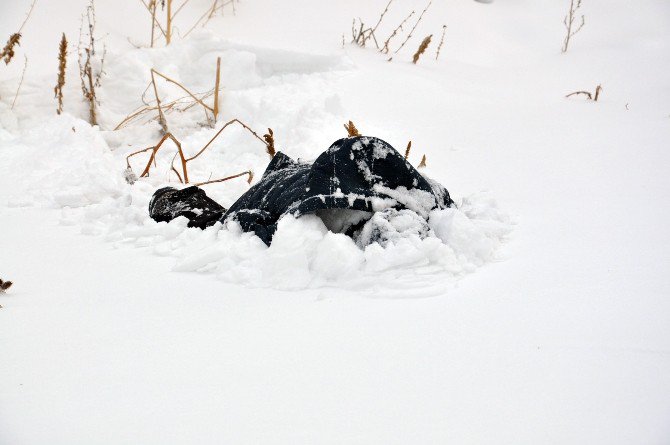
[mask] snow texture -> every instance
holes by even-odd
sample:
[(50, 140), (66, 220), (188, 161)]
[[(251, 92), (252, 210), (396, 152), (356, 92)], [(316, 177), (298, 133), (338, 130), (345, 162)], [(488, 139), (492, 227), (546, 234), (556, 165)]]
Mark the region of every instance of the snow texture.
[[(232, 443), (407, 444), (513, 443), (666, 444), (670, 435), (670, 259), (669, 202), (670, 3), (656, 0), (591, 0), (582, 3), (587, 22), (564, 55), (560, 51), (568, 2), (496, 1), (434, 1), (405, 47), (392, 57), (346, 43), (353, 16), (373, 25), (388, 1), (250, 0), (225, 5), (207, 24), (184, 36), (213, 1), (190, 0), (176, 17), (172, 44), (148, 48), (150, 18), (141, 2), (96, 1), (99, 43), (108, 49), (98, 94), (99, 127), (89, 126), (77, 70), (76, 38), (88, 0), (38, 1), (24, 29), (15, 60), (0, 67), (0, 276), (15, 283), (0, 299), (0, 444)], [(221, 57), (220, 116), (211, 129), (200, 106), (166, 113), (168, 128), (191, 157), (228, 121), (238, 117), (259, 134), (272, 127), (277, 149), (299, 164), (312, 165), (328, 144), (346, 135), (341, 125), (351, 119), (361, 131), (401, 148), (413, 141), (408, 163), (415, 167), (425, 153), (426, 194), (410, 192), (417, 184), (377, 189), (369, 204), (380, 213), (402, 201), (405, 210), (377, 214), (379, 233), (389, 240), (361, 246), (345, 234), (370, 214), (324, 212), (279, 218), (270, 248), (234, 220), (194, 229), (183, 215), (165, 223), (152, 220), (147, 211), (153, 193), (162, 187), (185, 189), (169, 166), (177, 150), (170, 140), (158, 153), (149, 177), (138, 178), (126, 169), (126, 155), (156, 144), (162, 134), (153, 111), (113, 130), (128, 114), (152, 101), (151, 67), (181, 83), (211, 106), (217, 57)], [(250, 185), (242, 178), (202, 186), (209, 197), (227, 209), (260, 181), (269, 160), (264, 145), (240, 127), (230, 126), (189, 167), (190, 181), (197, 183), (253, 170), (256, 182)], [(70, 42), (63, 115), (55, 113), (56, 48), (63, 31)], [(393, 2), (375, 35), (386, 37), (412, 11), (421, 12), (427, 1)], [(31, 0), (1, 1), (2, 42), (20, 26)], [(375, 180), (377, 162), (390, 156), (385, 148), (372, 144), (373, 161), (350, 158), (362, 180)], [(427, 196), (441, 196), (437, 184), (447, 185), (455, 205), (426, 211)], [(176, 85), (157, 79), (157, 90), (165, 104), (186, 96)], [(334, 182), (321, 194), (356, 202), (358, 196)], [(415, 66), (410, 62), (420, 39), (433, 33), (433, 42)], [(600, 83), (604, 89), (597, 102), (565, 94), (593, 89)], [(148, 151), (129, 160), (134, 173), (142, 172), (150, 157)], [(24, 82), (13, 106), (25, 55), (29, 58)], [(448, 25), (439, 59), (435, 60), (438, 35)], [(409, 211), (429, 222), (427, 232)]]

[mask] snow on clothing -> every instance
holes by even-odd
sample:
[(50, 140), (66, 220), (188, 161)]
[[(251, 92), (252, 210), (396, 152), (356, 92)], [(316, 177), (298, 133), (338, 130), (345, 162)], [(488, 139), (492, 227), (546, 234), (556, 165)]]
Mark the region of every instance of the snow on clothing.
[[(425, 223), (431, 210), (450, 207), (453, 203), (448, 192), (442, 185), (423, 176), (389, 144), (378, 138), (361, 136), (341, 139), (334, 143), (311, 164), (294, 160), (279, 151), (267, 167), (260, 181), (246, 192), (227, 210), (206, 196), (204, 191), (194, 186), (181, 190), (168, 187), (156, 190), (149, 205), (150, 216), (157, 221), (168, 221), (178, 216), (185, 216), (189, 221), (189, 226), (204, 228), (217, 222), (238, 221), (244, 231), (252, 231), (269, 246), (278, 222), (285, 215), (290, 214), (296, 217), (313, 213), (319, 215), (330, 229), (354, 237), (359, 244), (366, 245), (376, 240), (374, 233), (381, 235), (379, 230), (362, 230), (376, 212), (386, 211), (385, 220), (397, 220), (400, 215), (387, 209), (413, 212)], [(359, 238), (363, 232), (367, 234), (365, 241)]]

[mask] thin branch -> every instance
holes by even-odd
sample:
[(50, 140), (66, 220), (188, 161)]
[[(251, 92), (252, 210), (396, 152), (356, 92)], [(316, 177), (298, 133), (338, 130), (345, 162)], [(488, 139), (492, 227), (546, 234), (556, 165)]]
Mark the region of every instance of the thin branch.
[(381, 52), (385, 54), (388, 54), (389, 50), (389, 44), (392, 38), (395, 37), (398, 32), (403, 30), (403, 26), (415, 13), (415, 11), (412, 11), (400, 24), (397, 28), (395, 28), (391, 35), (388, 37), (384, 44), (384, 45), (380, 51)]
[(243, 176), (248, 174), (247, 182), (250, 184), (254, 176), (252, 171), (250, 170), (244, 172), (233, 175), (218, 179), (212, 180), (207, 181), (194, 184), (194, 185), (199, 187), (204, 185), (223, 182)]
[(594, 99), (593, 98), (591, 93), (587, 91), (576, 91), (564, 96), (567, 98), (568, 98), (574, 95), (581, 95), (579, 94), (586, 95), (590, 101), (591, 100)]
[(214, 118), (214, 122), (216, 122), (219, 112), (219, 95), (220, 79), (220, 75), (221, 57), (217, 57), (216, 76), (215, 82), (214, 99), (214, 105), (213, 110)]
[(415, 29), (416, 29), (426, 11), (429, 9), (432, 4), (432, 0), (429, 1), (429, 2), (420, 15), (417, 21), (414, 25), (412, 29), (410, 31), (407, 37), (403, 43), (401, 45), (393, 54), (397, 54), (405, 45), (411, 38)]
[(443, 25), (443, 28), (441, 37), (440, 42), (437, 49), (436, 54), (435, 60), (438, 60), (442, 47), (444, 43), (445, 36), (447, 27), (447, 25)]
[(161, 127), (164, 134), (169, 134), (166, 120), (161, 107), (161, 102), (158, 93), (154, 75), (155, 71), (151, 68), (151, 76), (152, 80), (151, 80), (153, 87), (159, 114), (159, 123)]
[(18, 31), (19, 35), (21, 33), (23, 29), (29, 18), (30, 17), (37, 0), (33, 0), (33, 1), (27, 14), (25, 18)]
[(27, 56), (24, 55), (24, 59), (25, 59), (21, 77), (20, 81), (11, 106), (11, 109), (13, 109), (20, 91), (24, 78), (27, 67), (28, 61)]

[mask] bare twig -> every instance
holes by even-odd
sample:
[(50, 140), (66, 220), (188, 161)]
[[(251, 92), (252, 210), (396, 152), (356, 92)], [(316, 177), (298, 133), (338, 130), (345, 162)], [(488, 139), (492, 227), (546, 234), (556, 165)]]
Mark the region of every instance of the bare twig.
[(24, 79), (25, 73), (27, 68), (28, 60), (26, 56), (24, 54), (24, 59), (25, 59), (23, 68), (22, 73), (19, 84), (12, 103), (11, 108), (12, 109), (14, 109), (15, 104)]
[(566, 95), (565, 97), (568, 98), (574, 95), (583, 95), (587, 96), (588, 100), (598, 101), (600, 94), (602, 90), (602, 86), (598, 84), (593, 95), (591, 92), (585, 91), (576, 91)]
[(436, 51), (436, 55), (435, 60), (438, 60), (442, 47), (444, 43), (445, 36), (447, 27), (447, 25), (443, 25), (442, 33), (439, 45), (438, 46)]
[(362, 47), (366, 46), (367, 42), (371, 39), (375, 42), (377, 49), (380, 49), (375, 33), (389, 9), (390, 6), (393, 0), (389, 0), (385, 8), (380, 15), (378, 21), (374, 27), (366, 28), (363, 22), (360, 18), (358, 19), (360, 26), (356, 30), (356, 19), (353, 20), (352, 27), (352, 42)]
[(210, 180), (194, 184), (194, 185), (199, 187), (205, 185), (209, 184), (222, 182), (226, 181), (246, 175), (248, 176), (247, 181), (250, 184), (252, 181), (254, 176), (253, 172), (251, 170), (229, 176), (220, 179)]
[(585, 19), (584, 15), (581, 15), (581, 22), (577, 28), (573, 32), (573, 26), (578, 10), (580, 9), (582, 0), (570, 0), (570, 8), (567, 14), (564, 19), (564, 25), (566, 29), (566, 36), (562, 48), (563, 53), (567, 52), (569, 44), (571, 39), (575, 34), (581, 30), (585, 23)]
[(599, 84), (596, 88), (594, 97), (594, 101), (598, 101), (600, 94), (602, 90), (602, 86), (600, 85)]
[(220, 79), (220, 75), (221, 57), (217, 57), (216, 74), (214, 94), (214, 105), (213, 110), (214, 118), (214, 122), (216, 122), (219, 112), (219, 95)]
[(424, 154), (417, 168), (425, 168), (426, 166), (426, 155)]
[[(97, 125), (97, 103), (96, 88), (100, 86), (100, 82), (103, 72), (105, 54), (106, 50), (103, 50), (103, 54), (100, 60), (100, 68), (94, 72), (92, 61), (96, 54), (95, 43), (95, 31), (96, 19), (95, 14), (94, 1), (91, 0), (85, 12), (82, 16), (78, 47), (78, 60), (80, 75), (82, 93), (89, 106), (89, 121), (91, 125)], [(88, 31), (86, 47), (83, 47), (82, 37), (84, 36), (83, 30), (84, 22), (84, 18), (86, 18)]]
[(151, 36), (150, 47), (154, 47), (155, 38), (156, 18), (156, 11), (157, 7), (156, 0), (151, 0), (150, 2), (151, 16), (152, 21), (151, 22)]
[[(171, 170), (175, 172), (182, 183), (189, 183), (187, 164), (201, 155), (224, 130), (229, 126), (235, 123), (240, 125), (255, 137), (266, 145), (266, 150), (270, 152), (269, 144), (254, 131), (244, 123), (237, 119), (233, 119), (225, 124), (210, 140), (207, 144), (203, 147), (194, 155), (188, 158), (185, 156), (180, 143), (171, 133), (166, 133), (156, 145), (139, 150), (129, 154), (126, 158), (128, 169), (132, 170), (130, 164), (130, 158), (144, 152), (151, 151), (151, 155), (140, 177), (148, 176), (153, 162), (155, 166), (156, 154), (158, 151), (168, 139), (172, 140), (177, 147), (177, 153), (173, 158), (171, 165)], [(174, 161), (179, 155), (182, 169), (182, 175), (180, 175), (174, 165)]]
[(204, 109), (206, 118), (209, 124), (213, 126), (213, 123), (209, 116), (208, 111), (214, 114), (214, 109), (205, 103), (199, 98), (180, 83), (157, 71), (152, 68), (152, 78), (154, 73), (159, 76), (165, 80), (177, 86), (189, 95), (193, 100), (201, 105)]
[(19, 35), (22, 31), (29, 18), (30, 17), (37, 0), (33, 0), (24, 20), (19, 29), (18, 31)]
[(389, 44), (392, 38), (396, 36), (398, 32), (403, 30), (403, 27), (406, 22), (415, 14), (415, 11), (412, 11), (389, 36), (385, 42), (384, 41), (384, 45), (380, 51), (381, 52), (385, 54), (388, 54), (389, 50)]
[(430, 0), (427, 5), (422, 12), (413, 27), (410, 31), (407, 37), (403, 42), (399, 48), (393, 54), (397, 54), (405, 45), (411, 38), (413, 35), (414, 30), (416, 29), (426, 11), (429, 9), (432, 3), (432, 0)]
[(405, 161), (406, 160), (409, 158), (412, 142), (411, 140), (410, 140), (407, 145), (404, 157)]
[(171, 14), (172, 8), (172, 0), (167, 0), (167, 9), (166, 28), (166, 32), (165, 36), (166, 40), (166, 45), (169, 45), (171, 43), (172, 29), (172, 12)]
[(591, 99), (593, 98), (591, 93), (587, 91), (575, 91), (565, 96), (566, 98), (570, 97), (574, 95), (578, 95), (582, 94), (587, 96), (589, 100), (593, 100)]
[(159, 116), (159, 125), (160, 125), (164, 135), (169, 133), (166, 120), (161, 107), (161, 102), (158, 93), (154, 75), (155, 71), (151, 68), (151, 83), (152, 83), (158, 110)]

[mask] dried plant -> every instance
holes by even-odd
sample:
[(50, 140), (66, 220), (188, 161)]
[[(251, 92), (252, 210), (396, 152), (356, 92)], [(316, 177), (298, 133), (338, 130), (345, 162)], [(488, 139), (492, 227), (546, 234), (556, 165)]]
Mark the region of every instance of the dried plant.
[[(177, 176), (180, 182), (187, 184), (189, 183), (187, 164), (201, 155), (226, 128), (235, 123), (240, 125), (266, 146), (266, 151), (272, 156), (269, 143), (244, 123), (237, 119), (233, 119), (222, 126), (222, 128), (194, 155), (187, 158), (182, 150), (181, 143), (170, 133), (165, 134), (156, 145), (133, 152), (126, 157), (127, 163), (126, 175), (128, 176), (132, 171), (130, 163), (130, 158), (144, 152), (151, 151), (150, 157), (140, 177), (144, 177), (148, 176), (152, 164), (155, 164), (156, 155), (158, 151), (169, 138), (177, 146), (177, 152), (173, 158), (171, 165), (171, 169)], [(180, 174), (174, 165), (174, 161), (178, 156), (180, 160), (182, 173)], [(253, 175), (249, 170), (239, 175), (248, 174)], [(274, 153), (274, 140), (272, 140), (272, 153)], [(271, 130), (269, 129), (271, 135)]]
[(0, 53), (0, 58), (4, 60), (5, 64), (9, 64), (15, 54), (14, 47), (20, 45), (20, 41), (21, 35), (20, 33), (13, 33), (9, 38), (5, 46)]
[(431, 42), (432, 38), (432, 34), (424, 38), (419, 47), (413, 56), (413, 62), (415, 65), (418, 61), (420, 57), (426, 50)]
[(567, 14), (564, 19), (564, 25), (566, 29), (566, 36), (562, 48), (563, 53), (567, 52), (569, 44), (571, 39), (575, 34), (581, 30), (585, 23), (585, 19), (584, 15), (581, 15), (581, 22), (573, 32), (573, 28), (577, 13), (581, 6), (582, 0), (570, 0), (570, 8)]
[(0, 52), (0, 59), (4, 60), (6, 65), (8, 65), (15, 55), (15, 47), (20, 45), (20, 40), (22, 36), (22, 31), (25, 25), (30, 17), (37, 0), (33, 0), (24, 20), (16, 33), (11, 34), (6, 44)]
[(406, 160), (409, 158), (412, 142), (410, 139), (406, 148), (404, 158)]
[(347, 124), (344, 124), (344, 128), (347, 130), (348, 136), (349, 137), (354, 137), (361, 136), (361, 135), (356, 127), (350, 119)]
[(422, 19), (422, 18), (426, 12), (430, 7), (432, 4), (432, 0), (430, 0), (424, 9), (421, 13), (419, 17), (410, 31), (408, 35), (401, 45), (393, 54), (397, 54), (405, 45), (411, 38), (413, 35), (413, 33)]
[(588, 100), (598, 101), (600, 94), (603, 90), (601, 85), (598, 85), (595, 90), (596, 91), (592, 94), (591, 92), (587, 91), (576, 91), (566, 95), (565, 97), (568, 98), (574, 95), (583, 95), (587, 96)]
[(220, 73), (221, 57), (217, 57), (216, 74), (215, 80), (214, 97), (214, 105), (213, 109), (214, 119), (214, 123), (217, 120), (219, 112), (219, 102), (220, 80)]
[(166, 120), (163, 111), (161, 107), (161, 102), (158, 93), (154, 75), (155, 71), (152, 67), (151, 72), (151, 83), (153, 86), (154, 93), (157, 106), (158, 114), (158, 121), (162, 131), (163, 135), (167, 134), (169, 133)]
[(172, 21), (174, 17), (173, 18), (172, 11), (172, 0), (166, 0), (167, 4), (166, 28), (165, 37), (166, 41), (166, 45), (169, 45), (171, 43), (172, 31)]
[(268, 133), (262, 136), (266, 144), (266, 150), (267, 152), (270, 156), (272, 158), (274, 157), (276, 153), (274, 145), (275, 141), (274, 140), (273, 130), (270, 128), (268, 128)]
[[(160, 112), (157, 116), (152, 113), (159, 110), (156, 101), (145, 102), (143, 93), (142, 98), (144, 104), (127, 115), (113, 130), (122, 129), (148, 115), (152, 115), (148, 121), (156, 120), (160, 120)], [(168, 102), (161, 102), (161, 112), (165, 115), (175, 112), (184, 112), (200, 103), (192, 99), (189, 94)], [(198, 93), (200, 101), (203, 101), (213, 95), (213, 89), (205, 93)], [(152, 83), (150, 80), (144, 93), (152, 87)]]
[[(173, 84), (177, 86), (189, 95), (195, 102), (203, 107), (205, 114), (206, 119), (210, 127), (213, 127), (215, 122), (215, 112), (214, 108), (204, 103), (202, 99), (199, 98), (193, 93), (180, 83), (161, 73), (151, 68), (152, 76), (152, 81), (154, 84), (154, 88), (156, 88), (155, 81), (153, 76), (154, 74), (162, 78), (168, 82)], [(159, 105), (159, 110), (162, 115), (162, 111), (160, 111), (160, 103)], [(216, 100), (216, 94), (215, 96), (215, 102)], [(212, 113), (211, 117), (209, 113)]]
[(425, 153), (422, 157), (420, 162), (417, 168), (425, 168), (426, 166), (426, 156)]
[(375, 33), (381, 23), (393, 0), (389, 0), (388, 4), (380, 15), (379, 19), (374, 27), (365, 28), (364, 24), (360, 18), (358, 20), (360, 24), (357, 28), (356, 23), (356, 19), (353, 20), (352, 25), (352, 42), (362, 47), (366, 46), (367, 42), (371, 39), (375, 42), (377, 49), (380, 49)]
[(249, 170), (244, 172), (233, 175), (218, 179), (212, 180), (207, 181), (194, 184), (194, 185), (199, 187), (204, 185), (223, 182), (243, 176), (247, 175), (247, 183), (250, 185), (254, 177), (253, 171)]
[[(100, 83), (104, 65), (105, 49), (103, 49), (103, 55), (98, 59), (96, 58), (95, 37), (95, 31), (96, 19), (95, 14), (94, 1), (92, 0), (86, 8), (86, 13), (82, 15), (80, 33), (78, 47), (78, 61), (82, 93), (89, 107), (89, 121), (91, 125), (97, 125), (97, 107), (99, 103), (96, 94), (96, 88), (100, 87)], [(84, 20), (86, 20), (87, 26), (87, 34), (83, 32)], [(99, 68), (94, 68), (93, 64), (99, 62)]]
[(436, 55), (435, 60), (438, 60), (439, 58), (440, 53), (443, 46), (446, 32), (447, 26), (448, 25), (443, 25), (441, 39), (436, 51)]
[(219, 11), (221, 11), (224, 7), (228, 5), (232, 5), (233, 14), (236, 14), (235, 4), (235, 0), (229, 0), (225, 1), (221, 0), (219, 4), (219, 0), (215, 0), (211, 7), (208, 8), (199, 18), (189, 30), (185, 33), (183, 37), (186, 37), (198, 27), (198, 26), (205, 27), (213, 16)]
[(61, 114), (63, 111), (63, 88), (65, 84), (65, 78), (67, 58), (67, 41), (66, 36), (63, 32), (59, 47), (58, 62), (59, 60), (57, 83), (54, 89), (55, 98), (57, 99), (58, 103), (57, 114)]
[(24, 54), (24, 65), (21, 76), (20, 81), (11, 106), (11, 109), (14, 109), (15, 104), (17, 99), (24, 79), (26, 70), (27, 69), (28, 61), (27, 57)]
[(386, 40), (383, 46), (379, 51), (385, 54), (388, 54), (390, 41), (397, 35), (399, 31), (403, 31), (404, 29), (403, 27), (406, 23), (415, 13), (415, 11), (411, 11), (411, 13), (402, 21), (398, 27), (396, 27)]
[(11, 281), (5, 281), (1, 279), (0, 280), (0, 293), (3, 293), (9, 289), (13, 284)]

